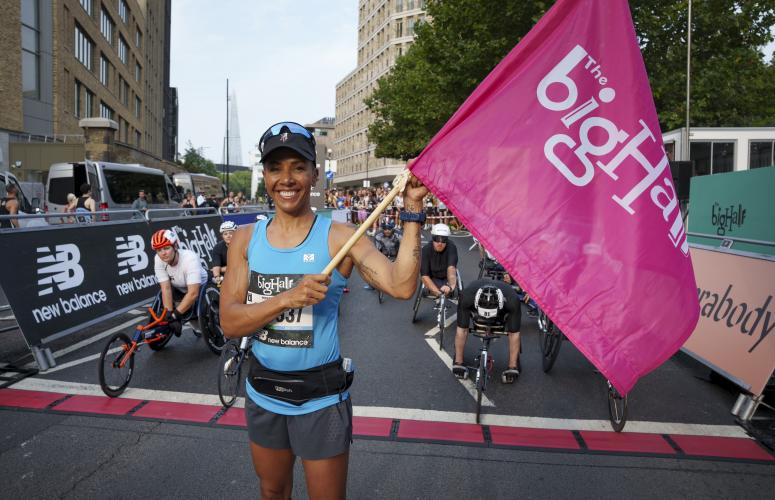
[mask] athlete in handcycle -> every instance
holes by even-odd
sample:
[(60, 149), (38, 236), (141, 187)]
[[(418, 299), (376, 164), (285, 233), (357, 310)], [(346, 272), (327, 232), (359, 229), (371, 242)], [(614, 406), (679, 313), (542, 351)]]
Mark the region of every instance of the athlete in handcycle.
[(503, 281), (514, 288), (520, 301), (526, 304), (529, 317), (539, 317), (540, 311), (537, 304), (521, 287), (511, 276), (508, 272), (483, 246), (478, 240), (476, 243), (479, 247), (481, 258), (479, 265), (480, 269), (479, 274), (479, 278), (484, 277), (498, 281)]
[[(455, 355), (452, 371), (455, 376), (462, 379), (468, 378), (473, 371), (477, 393), (477, 407), (476, 420), (478, 424), (481, 410), (481, 400), (494, 365), (494, 359), (489, 350), (489, 345), (492, 340), (507, 335), (509, 339), (509, 353), (507, 366), (500, 376), (503, 384), (512, 384), (520, 374), (520, 364), (519, 360), (520, 346), (521, 305), (516, 293), (511, 286), (501, 281), (482, 279), (471, 283), (462, 291), (457, 310), (457, 329), (455, 341)], [(482, 340), (474, 366), (465, 366), (463, 356), (469, 331)]]
[(161, 289), (149, 309), (149, 323), (137, 327), (131, 340), (124, 332), (119, 332), (110, 338), (102, 353), (99, 368), (99, 378), (102, 389), (108, 396), (115, 397), (123, 393), (131, 378), (134, 365), (134, 355), (141, 346), (146, 344), (154, 351), (162, 350), (173, 336), (180, 336), (184, 322), (195, 322), (194, 334), (198, 336), (204, 334), (207, 345), (215, 354), (219, 354), (224, 342), (218, 319), (217, 300), (219, 294), (217, 286), (208, 286), (208, 274), (202, 266), (198, 255), (193, 251), (179, 248), (179, 239), (173, 230), (162, 229), (152, 234), (151, 245), (155, 252), (155, 273)]
[[(374, 242), (377, 249), (391, 261), (395, 261), (400, 245), (401, 237), (395, 230), (395, 223), (391, 220), (387, 220), (381, 224), (382, 231), (374, 236)], [(378, 299), (381, 304), (384, 299), (384, 292), (378, 289)]]

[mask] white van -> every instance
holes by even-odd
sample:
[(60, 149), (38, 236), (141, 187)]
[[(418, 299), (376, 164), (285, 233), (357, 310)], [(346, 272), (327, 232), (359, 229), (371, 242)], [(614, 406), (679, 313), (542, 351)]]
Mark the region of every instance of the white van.
[(173, 181), (179, 192), (182, 195), (189, 191), (196, 197), (201, 194), (207, 197), (211, 194), (215, 195), (220, 199), (225, 198), (226, 194), (221, 180), (217, 177), (204, 174), (190, 173), (177, 173), (173, 175)]
[(93, 162), (88, 160), (83, 162), (54, 164), (50, 167), (47, 181), (46, 198), (48, 212), (62, 212), (67, 205), (67, 196), (70, 192), (77, 197), (81, 197), (80, 186), (86, 182), (91, 186), (92, 196), (96, 202), (99, 210), (117, 210), (130, 209), (140, 190), (145, 190), (148, 208), (177, 208), (182, 200), (169, 177), (161, 170), (142, 166), (137, 164), (122, 164), (103, 162)]

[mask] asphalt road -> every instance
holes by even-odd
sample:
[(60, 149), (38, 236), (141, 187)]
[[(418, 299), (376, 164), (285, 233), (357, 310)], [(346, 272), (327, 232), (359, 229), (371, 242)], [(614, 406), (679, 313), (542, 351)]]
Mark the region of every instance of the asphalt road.
[[(255, 497), (257, 484), (249, 460), (246, 431), (164, 422), (0, 409), (0, 476), (4, 483), (2, 498), (172, 498)], [(691, 498), (726, 497), (768, 498), (775, 487), (775, 468), (771, 465), (719, 460), (495, 449), (489, 447), (356, 439), (352, 452), (348, 491), (351, 498), (437, 498), (451, 495), (478, 498), (600, 498), (676, 496)], [(437, 338), (425, 335), (436, 324), (430, 301), (423, 302), (417, 323), (411, 324), (411, 303), (388, 298), (380, 305), (375, 291), (363, 289), (363, 281), (355, 274), (342, 304), (340, 328), (342, 352), (356, 362), (357, 376), (351, 391), (355, 407), (372, 414), (394, 419), (432, 410), (473, 422), (474, 400), (462, 383), (451, 375), (447, 363), (452, 354), (453, 326), (447, 330), (444, 352), (439, 352)], [(523, 314), (522, 374), (514, 385), (502, 385), (497, 376), (489, 386), (485, 419), (530, 418), (570, 428), (607, 425), (606, 382), (571, 344), (565, 341), (554, 369), (548, 375), (542, 372), (535, 319)], [(710, 382), (708, 370), (679, 354), (639, 382), (630, 394), (628, 430), (637, 430), (644, 425), (695, 425), (735, 427), (730, 411), (737, 395), (732, 389)], [(160, 352), (143, 351), (138, 354), (131, 388), (215, 396), (217, 359), (189, 329)], [(105, 343), (103, 339), (57, 357), (58, 367), (34, 379), (97, 385), (97, 356)], [(130, 313), (66, 338), (52, 346), (55, 352), (139, 317)], [(469, 250), (471, 238), (456, 238), (464, 283), (476, 278), (478, 254)], [(0, 361), (24, 361), (24, 344), (12, 334), (1, 334)], [(505, 366), (507, 345), (505, 340), (493, 342), (496, 374)], [(306, 498), (302, 471), (297, 465), (294, 498)], [(467, 344), (466, 359), (472, 362), (479, 341), (472, 337)]]

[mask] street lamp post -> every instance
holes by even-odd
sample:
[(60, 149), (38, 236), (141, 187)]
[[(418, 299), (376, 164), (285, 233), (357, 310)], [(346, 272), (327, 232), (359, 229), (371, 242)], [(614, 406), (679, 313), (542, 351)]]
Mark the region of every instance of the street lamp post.
[(226, 192), (228, 193), (230, 189), (229, 186), (229, 173), (230, 169), (229, 166), (230, 162), (229, 153), (229, 81), (227, 77), (226, 84), (226, 145), (225, 149), (226, 157), (226, 166), (225, 164), (226, 172)]
[(692, 0), (688, 0), (687, 40), (687, 59), (686, 82), (686, 116), (684, 146), (682, 149), (682, 161), (690, 161), (690, 93), (691, 87), (690, 82), (691, 62), (691, 58), (692, 6)]

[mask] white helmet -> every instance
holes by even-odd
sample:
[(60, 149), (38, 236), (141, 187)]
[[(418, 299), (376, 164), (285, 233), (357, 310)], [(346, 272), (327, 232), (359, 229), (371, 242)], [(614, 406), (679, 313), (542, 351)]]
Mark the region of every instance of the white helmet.
[(263, 220), (267, 220), (269, 218), (264, 214), (259, 214), (256, 216), (256, 220), (259, 221)]
[(492, 319), (498, 316), (504, 310), (505, 300), (503, 293), (500, 289), (492, 285), (484, 285), (477, 290), (474, 301), (477, 313), (482, 319)]
[(440, 223), (441, 224), (436, 224), (432, 226), (431, 235), (434, 236), (440, 236), (449, 237), (451, 233), (450, 228), (446, 224)]
[(227, 231), (232, 231), (236, 230), (237, 226), (236, 223), (230, 220), (228, 220), (223, 222), (220, 226), (220, 233), (223, 233)]

